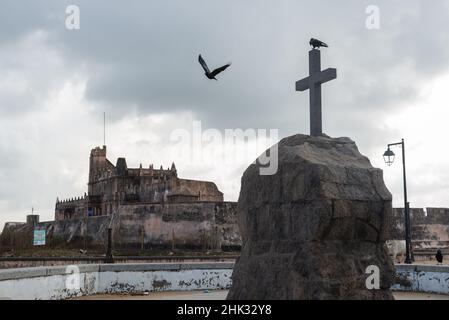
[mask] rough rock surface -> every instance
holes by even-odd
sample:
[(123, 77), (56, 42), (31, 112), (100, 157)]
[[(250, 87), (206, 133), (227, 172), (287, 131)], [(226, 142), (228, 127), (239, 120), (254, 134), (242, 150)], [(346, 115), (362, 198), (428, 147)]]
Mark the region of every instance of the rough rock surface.
[[(278, 142), (278, 169), (276, 174), (269, 176), (259, 175), (259, 165), (253, 164), (244, 172), (237, 210), (239, 227), (243, 240), (243, 249), (234, 269), (232, 286), (227, 299), (394, 299), (389, 289), (393, 281), (394, 267), (385, 247), (392, 210), (391, 195), (384, 183), (381, 169), (372, 168), (369, 159), (360, 154), (354, 142), (348, 138), (311, 137), (304, 135), (294, 135)], [(377, 265), (380, 270), (380, 290), (370, 290), (366, 289), (366, 279), (371, 275), (364, 272), (369, 265)]]

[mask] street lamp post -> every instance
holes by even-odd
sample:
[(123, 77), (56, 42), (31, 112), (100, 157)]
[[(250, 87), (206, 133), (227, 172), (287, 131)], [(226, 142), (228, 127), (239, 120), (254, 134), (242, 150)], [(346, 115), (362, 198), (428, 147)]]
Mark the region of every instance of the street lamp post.
[(106, 254), (105, 263), (114, 263), (114, 260), (112, 252), (112, 229), (110, 226), (107, 230), (107, 245)]
[(395, 156), (394, 152), (390, 150), (391, 146), (401, 145), (402, 149), (403, 174), (404, 199), (405, 226), (406, 253), (405, 263), (410, 264), (412, 263), (411, 252), (411, 229), (410, 212), (409, 203), (407, 199), (406, 171), (405, 162), (405, 148), (404, 139), (402, 139), (401, 142), (388, 144), (387, 149), (383, 155), (385, 163), (390, 166), (394, 161)]

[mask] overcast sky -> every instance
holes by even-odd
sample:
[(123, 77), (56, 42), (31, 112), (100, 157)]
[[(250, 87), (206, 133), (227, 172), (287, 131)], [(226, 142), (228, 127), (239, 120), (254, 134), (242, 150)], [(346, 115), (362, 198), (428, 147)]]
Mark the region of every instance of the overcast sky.
[[(308, 93), (295, 92), (294, 83), (308, 74), (308, 40), (315, 37), (329, 43), (329, 48), (322, 49), (322, 66), (338, 68), (338, 79), (323, 85), (323, 127), (328, 136), (350, 136), (375, 166), (384, 169), (385, 182), (393, 194), (395, 206), (401, 206), (403, 197), (400, 156), (392, 167), (386, 167), (381, 157), (388, 143), (406, 139), (409, 198), (412, 207), (449, 207), (449, 106), (449, 42), (448, 36), (449, 6), (447, 1), (372, 1), (350, 0), (309, 1), (215, 0), (89, 1), (1, 0), (0, 9), (0, 230), (5, 221), (23, 221), (33, 206), (43, 221), (53, 219), (56, 198), (80, 196), (87, 190), (89, 149), (103, 144), (103, 112), (107, 113), (107, 135), (108, 157), (114, 164), (118, 156), (126, 156), (129, 166), (145, 165), (168, 166), (175, 160), (180, 177), (215, 181), (227, 200), (237, 201), (242, 173), (252, 159), (223, 160), (219, 149), (215, 155), (208, 152), (202, 161), (193, 161), (180, 152), (169, 137), (178, 129), (191, 130), (194, 121), (201, 121), (202, 129), (279, 129), (279, 138), (309, 131)], [(212, 68), (231, 61), (233, 65), (214, 81), (206, 79), (197, 61), (200, 52)], [(80, 30), (66, 29), (66, 6), (76, 4), (80, 10)], [(366, 28), (368, 5), (376, 5), (380, 11), (380, 29)]]

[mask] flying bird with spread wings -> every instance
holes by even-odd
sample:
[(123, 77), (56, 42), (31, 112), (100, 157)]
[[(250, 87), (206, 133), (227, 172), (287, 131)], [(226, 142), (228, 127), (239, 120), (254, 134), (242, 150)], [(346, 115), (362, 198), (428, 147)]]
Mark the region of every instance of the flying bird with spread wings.
[(205, 74), (208, 79), (211, 79), (218, 80), (214, 77), (216, 76), (220, 73), (228, 68), (231, 64), (232, 63), (229, 63), (223, 66), (216, 69), (211, 72), (208, 67), (206, 63), (200, 54), (198, 58), (198, 60), (205, 72)]
[(329, 46), (325, 43), (317, 39), (311, 38), (309, 42), (310, 45), (315, 49), (321, 47), (327, 47)]

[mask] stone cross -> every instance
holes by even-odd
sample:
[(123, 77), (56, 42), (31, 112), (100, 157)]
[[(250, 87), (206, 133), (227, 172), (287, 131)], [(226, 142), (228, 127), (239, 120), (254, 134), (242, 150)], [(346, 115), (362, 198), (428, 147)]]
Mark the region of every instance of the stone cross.
[(337, 72), (335, 68), (331, 68), (321, 71), (320, 50), (316, 49), (309, 50), (309, 77), (303, 79), (296, 82), (296, 91), (304, 91), (308, 89), (310, 90), (310, 136), (318, 136), (322, 134), (322, 113), (321, 90), (321, 84), (337, 78)]

